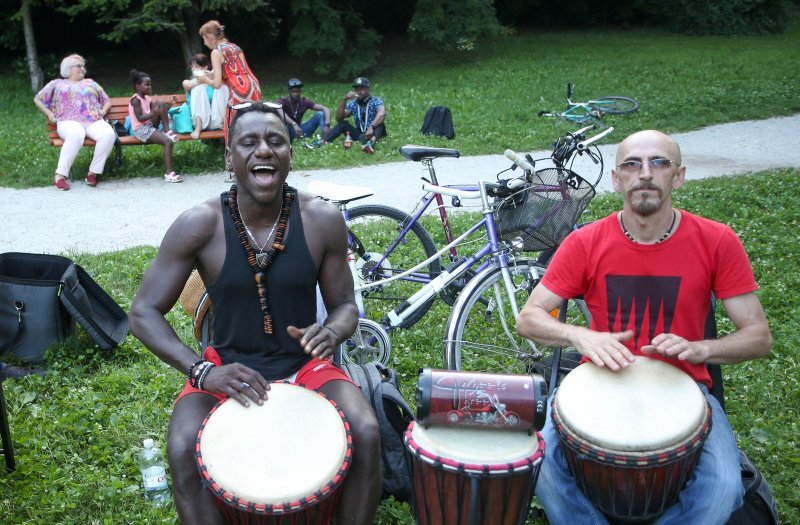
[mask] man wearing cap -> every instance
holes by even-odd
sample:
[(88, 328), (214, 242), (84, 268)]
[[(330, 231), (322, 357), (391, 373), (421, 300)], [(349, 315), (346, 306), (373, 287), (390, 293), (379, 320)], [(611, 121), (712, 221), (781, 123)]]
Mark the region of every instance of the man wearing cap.
[[(370, 94), (370, 81), (365, 77), (357, 77), (352, 84), (353, 90), (349, 91), (340, 102), (336, 111), (337, 124), (329, 134), (325, 136), (325, 140), (329, 142), (344, 133), (348, 132), (362, 144), (362, 151), (373, 154), (375, 145), (378, 139), (386, 135), (386, 129), (384, 123), (386, 112), (383, 100)], [(351, 114), (355, 122), (355, 127), (346, 120)]]
[[(287, 127), (291, 141), (298, 137), (310, 137), (319, 126), (324, 136), (330, 132), (330, 123), (331, 113), (329, 108), (303, 96), (301, 92), (303, 84), (299, 78), (291, 78), (288, 82), (288, 96), (278, 99), (277, 102), (282, 105), (286, 118)], [(304, 123), (302, 121), (305, 112), (310, 109), (316, 110), (313, 116)], [(320, 147), (323, 144), (315, 144)]]

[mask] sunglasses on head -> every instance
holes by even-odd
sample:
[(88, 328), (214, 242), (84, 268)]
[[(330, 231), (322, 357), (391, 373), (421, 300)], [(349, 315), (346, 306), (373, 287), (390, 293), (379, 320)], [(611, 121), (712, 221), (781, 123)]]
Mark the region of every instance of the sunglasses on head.
[[(239, 103), (231, 106), (231, 109), (238, 111), (248, 108), (252, 106), (257, 102), (248, 101), (246, 102)], [(278, 110), (278, 109), (282, 109), (282, 105), (277, 103), (264, 101), (258, 101), (258, 103), (270, 108)]]

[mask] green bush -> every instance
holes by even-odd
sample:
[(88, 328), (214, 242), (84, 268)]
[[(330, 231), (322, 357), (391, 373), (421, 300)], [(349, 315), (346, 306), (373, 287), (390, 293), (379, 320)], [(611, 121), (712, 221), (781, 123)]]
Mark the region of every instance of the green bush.
[(668, 20), (673, 31), (696, 35), (754, 35), (780, 32), (785, 30), (792, 17), (792, 7), (789, 0), (732, 0), (715, 2), (707, 0), (680, 0), (669, 4)]

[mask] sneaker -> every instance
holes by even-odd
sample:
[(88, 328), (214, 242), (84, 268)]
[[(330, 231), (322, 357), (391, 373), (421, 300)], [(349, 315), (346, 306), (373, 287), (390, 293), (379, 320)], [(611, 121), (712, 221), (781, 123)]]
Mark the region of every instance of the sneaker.
[(33, 368), (25, 368), (13, 365), (8, 365), (0, 362), (0, 381), (1, 381), (7, 378), (18, 378), (33, 374), (43, 377), (45, 376), (45, 370)]
[(305, 146), (310, 149), (316, 149), (321, 147), (325, 144), (323, 140), (315, 140), (312, 142), (307, 142), (306, 141)]
[(97, 180), (96, 175), (90, 172), (91, 173), (88, 173), (85, 179), (85, 183), (89, 186), (93, 187), (97, 186)]
[(174, 171), (164, 175), (164, 178), (165, 182), (174, 183), (179, 183), (183, 181), (183, 179), (180, 175), (176, 175)]
[(67, 178), (62, 177), (55, 181), (54, 185), (58, 190), (63, 191), (68, 191), (70, 188), (69, 184), (66, 179)]
[(372, 141), (367, 141), (362, 148), (363, 152), (371, 154), (374, 153), (374, 150)]

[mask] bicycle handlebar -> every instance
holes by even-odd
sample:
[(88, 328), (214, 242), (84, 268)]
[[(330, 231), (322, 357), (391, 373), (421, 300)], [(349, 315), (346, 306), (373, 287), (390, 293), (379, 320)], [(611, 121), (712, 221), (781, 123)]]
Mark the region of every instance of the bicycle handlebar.
[(606, 130), (578, 143), (576, 149), (579, 151), (583, 151), (587, 149), (590, 145), (602, 139), (609, 134), (614, 131), (614, 127), (610, 127), (606, 129)]
[(522, 168), (526, 171), (531, 172), (534, 170), (533, 166), (529, 163), (522, 157), (512, 150), (510, 149), (505, 149), (504, 155), (518, 166)]

